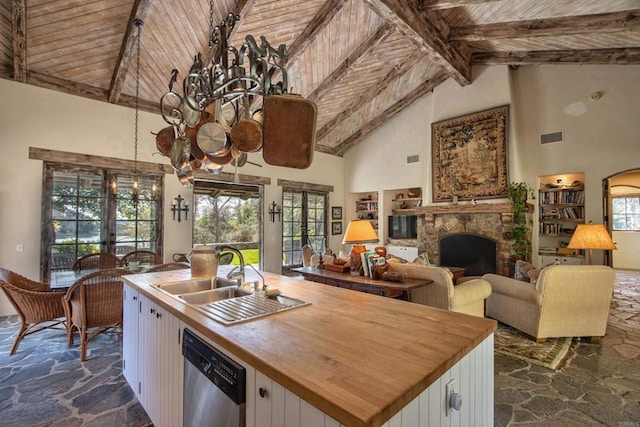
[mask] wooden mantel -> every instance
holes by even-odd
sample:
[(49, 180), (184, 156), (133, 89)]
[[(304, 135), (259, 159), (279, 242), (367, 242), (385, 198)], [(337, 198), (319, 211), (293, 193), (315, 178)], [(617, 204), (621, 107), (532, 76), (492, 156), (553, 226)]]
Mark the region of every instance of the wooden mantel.
[(436, 215), (449, 214), (473, 214), (494, 213), (498, 213), (502, 215), (502, 222), (509, 223), (513, 221), (514, 209), (514, 205), (511, 203), (483, 203), (479, 204), (437, 205), (428, 205), (415, 208), (415, 213), (418, 215), (425, 215), (425, 220), (428, 222), (433, 223), (433, 217)]

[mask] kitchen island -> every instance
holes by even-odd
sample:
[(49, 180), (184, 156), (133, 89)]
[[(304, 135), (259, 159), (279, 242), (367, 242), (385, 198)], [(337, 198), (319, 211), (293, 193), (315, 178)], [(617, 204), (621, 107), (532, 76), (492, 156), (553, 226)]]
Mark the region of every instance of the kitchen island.
[[(306, 301), (309, 305), (230, 326), (214, 321), (200, 312), (157, 289), (153, 285), (191, 278), (189, 270), (126, 276), (123, 362), (125, 376), (156, 425), (177, 425), (181, 419), (182, 407), (181, 361), (179, 339), (182, 328), (189, 329), (247, 368), (246, 426), (313, 425), (377, 426), (381, 425), (424, 426), (457, 424), (493, 425), (493, 333), (496, 328), (496, 321), (446, 311), (416, 304), (267, 273), (265, 279), (270, 288), (279, 288), (284, 295)], [(462, 394), (463, 403), (460, 411), (448, 411), (446, 391), (449, 387)]]

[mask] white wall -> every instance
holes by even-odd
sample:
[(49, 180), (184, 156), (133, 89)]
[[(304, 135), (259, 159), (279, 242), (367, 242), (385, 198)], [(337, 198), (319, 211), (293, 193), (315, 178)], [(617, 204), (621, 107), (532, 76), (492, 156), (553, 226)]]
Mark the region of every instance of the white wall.
[[(423, 187), (423, 203), (431, 203), (431, 166), (430, 129), (433, 122), (510, 103), (510, 118), (508, 152), (510, 181), (525, 181), (536, 189), (538, 176), (572, 172), (586, 172), (586, 221), (602, 222), (602, 179), (617, 172), (640, 167), (640, 66), (606, 66), (552, 65), (546, 66), (525, 66), (512, 70), (505, 66), (487, 67), (473, 67), (473, 84), (462, 87), (450, 79), (422, 98), (374, 132), (363, 142), (345, 154), (345, 193), (417, 186)], [(566, 143), (539, 146), (539, 134), (564, 129)], [(404, 165), (406, 154), (418, 153), (422, 153), (420, 165)], [(594, 91), (602, 91), (602, 98), (594, 103), (588, 100)], [(594, 263), (602, 262), (602, 251), (595, 251)], [(534, 232), (534, 252), (537, 251), (537, 236)], [(385, 155), (382, 159), (378, 154), (386, 148)]]
[[(41, 202), (43, 165), (41, 161), (27, 159), (29, 147), (34, 147), (128, 159), (133, 159), (134, 121), (134, 110), (123, 107), (0, 79), (0, 91), (3, 100), (0, 110), (0, 198), (0, 265), (33, 279), (40, 278)], [(342, 206), (344, 202), (343, 158), (315, 152), (313, 164), (306, 170), (289, 169), (269, 166), (260, 167), (247, 164), (240, 173), (271, 178), (271, 185), (265, 187), (263, 218), (268, 218), (267, 209), (272, 200), (281, 203), (281, 188), (277, 184), (278, 178), (334, 186), (334, 191), (330, 196), (330, 205)], [(178, 222), (171, 220), (171, 200), (179, 194), (191, 201), (191, 192), (180, 184), (175, 175), (166, 175), (164, 202), (164, 260), (169, 260), (174, 252), (188, 252), (191, 247), (191, 214), (188, 221)], [(155, 154), (155, 138), (150, 132), (156, 132), (166, 125), (159, 115), (140, 111), (139, 126), (139, 160), (169, 164), (169, 159)], [(264, 269), (273, 272), (281, 272), (281, 222), (272, 223), (266, 220), (264, 230)], [(14, 312), (3, 293), (0, 297), (0, 316)], [(330, 245), (335, 251), (340, 249), (342, 236), (331, 236)], [(264, 165), (261, 155), (257, 153), (249, 155), (249, 160)], [(24, 246), (24, 252), (16, 252), (17, 243)]]
[[(640, 66), (575, 66), (554, 66), (522, 67), (512, 73), (515, 90), (515, 101), (518, 106), (518, 138), (525, 179), (530, 182), (537, 176), (574, 172), (585, 172), (585, 200), (586, 220), (598, 223), (603, 223), (603, 208), (602, 180), (618, 172), (640, 167)], [(539, 145), (539, 134), (564, 129), (566, 143)], [(594, 251), (594, 263), (603, 263), (603, 251)], [(590, 94), (601, 90), (602, 96), (598, 101), (590, 101)], [(640, 261), (636, 261), (636, 268), (640, 268)]]

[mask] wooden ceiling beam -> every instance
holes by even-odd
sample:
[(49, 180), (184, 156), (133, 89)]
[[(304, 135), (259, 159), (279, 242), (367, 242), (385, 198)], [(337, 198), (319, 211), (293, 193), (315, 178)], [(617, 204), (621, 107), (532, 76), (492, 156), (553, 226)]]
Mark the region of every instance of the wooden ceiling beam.
[(456, 27), (452, 28), (449, 36), (449, 40), (466, 41), (479, 41), (495, 39), (561, 36), (584, 34), (605, 34), (637, 31), (640, 27), (640, 9), (627, 11), (580, 16), (571, 16), (555, 18), (495, 23), (483, 25), (476, 25)]
[[(316, 133), (316, 140), (322, 140), (332, 129), (336, 127), (349, 117), (355, 111), (368, 103), (371, 99), (371, 93), (382, 93), (389, 85), (393, 84), (402, 79), (405, 74), (421, 59), (418, 55), (411, 55), (408, 60), (399, 65), (397, 65), (384, 77), (371, 86), (371, 90), (364, 91), (364, 94), (352, 101), (343, 111), (336, 115), (321, 128)], [(328, 149), (329, 154), (334, 152), (330, 149)]]
[(341, 156), (350, 148), (359, 142), (369, 134), (397, 114), (409, 106), (427, 93), (446, 80), (449, 76), (446, 72), (441, 72), (423, 83), (407, 95), (383, 111), (383, 112), (367, 123), (336, 147), (335, 154)]
[(418, 45), (421, 50), (435, 63), (441, 67), (462, 86), (471, 84), (470, 54), (465, 44), (448, 42), (449, 26), (436, 12), (430, 10), (418, 11), (415, 7), (413, 0), (364, 0), (376, 13), (392, 25), (406, 37)]
[[(99, 101), (106, 102), (108, 94), (107, 90), (84, 84), (55, 77), (40, 73), (29, 71), (27, 74), (27, 83), (36, 86), (87, 98)], [(159, 114), (160, 110), (159, 102), (156, 103), (139, 99), (139, 110)], [(116, 104), (126, 107), (135, 108), (135, 96), (122, 95)], [(0, 70), (0, 77), (2, 74), (2, 70)]]
[(501, 1), (499, 0), (422, 0), (419, 6), (419, 10), (423, 11), (427, 9), (438, 10), (449, 9), (457, 7), (461, 7), (469, 5), (473, 5), (492, 2)]
[(12, 27), (12, 37), (13, 59), (13, 76), (14, 80), (25, 84), (27, 80), (27, 47), (26, 34), (27, 30), (26, 25), (26, 9), (25, 0), (11, 0)]
[(471, 60), (472, 64), (495, 65), (534, 65), (557, 64), (583, 64), (606, 65), (636, 65), (640, 64), (640, 48), (622, 48), (618, 49), (569, 50), (529, 51), (489, 52), (479, 52), (473, 53)]
[(303, 31), (296, 38), (287, 49), (287, 54), (286, 59), (283, 65), (285, 67), (295, 61), (308, 45), (314, 39), (316, 35), (324, 29), (343, 6), (346, 0), (327, 0), (307, 25)]
[(138, 31), (134, 22), (136, 19), (140, 19), (144, 24), (152, 0), (135, 0), (129, 19), (114, 71), (112, 77), (108, 93), (108, 102), (113, 103), (117, 103), (122, 91), (131, 62), (137, 53), (136, 48), (137, 35)]
[(330, 75), (325, 78), (307, 98), (316, 102), (329, 91), (348, 73), (349, 69), (363, 57), (370, 52), (394, 30), (385, 22), (377, 28), (377, 30), (368, 37), (358, 46), (352, 51), (349, 55)]

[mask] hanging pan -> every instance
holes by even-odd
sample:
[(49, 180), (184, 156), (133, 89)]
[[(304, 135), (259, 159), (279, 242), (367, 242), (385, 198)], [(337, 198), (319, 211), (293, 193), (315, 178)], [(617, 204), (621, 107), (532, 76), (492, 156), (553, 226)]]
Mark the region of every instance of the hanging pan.
[(263, 108), (264, 116), (263, 158), (268, 165), (304, 169), (309, 167), (312, 163), (315, 146), (315, 131), (317, 112), (317, 108), (314, 102), (295, 95), (272, 95), (265, 99)]
[(156, 134), (156, 146), (158, 150), (163, 156), (170, 157), (171, 155), (172, 142), (176, 139), (176, 134), (174, 126), (169, 126), (162, 129)]
[(189, 139), (184, 136), (180, 136), (173, 141), (171, 149), (170, 157), (172, 166), (177, 170), (181, 170), (185, 168), (189, 164), (190, 156), (190, 143)]
[(250, 116), (250, 102), (247, 94), (243, 97), (244, 103), (244, 117), (238, 121), (232, 126), (230, 135), (233, 146), (244, 152), (253, 152), (257, 151), (262, 147), (263, 141), (263, 129), (262, 124)]

